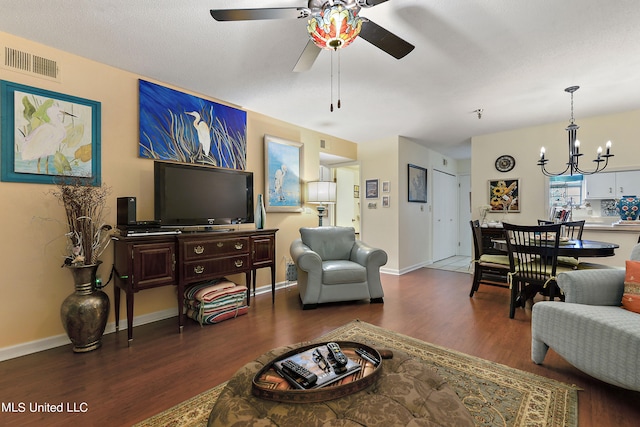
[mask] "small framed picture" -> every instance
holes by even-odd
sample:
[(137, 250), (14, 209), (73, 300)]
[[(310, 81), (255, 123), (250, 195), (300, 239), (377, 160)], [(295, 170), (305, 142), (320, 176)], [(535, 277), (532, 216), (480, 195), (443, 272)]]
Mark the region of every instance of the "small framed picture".
[(371, 179), (365, 181), (366, 191), (366, 199), (378, 199), (379, 197), (379, 179)]
[(427, 203), (427, 169), (412, 164), (408, 164), (408, 202)]
[(385, 208), (389, 208), (390, 206), (390, 196), (386, 195), (384, 196), (382, 196), (382, 207)]
[(382, 184), (382, 192), (385, 193), (389, 193), (390, 191), (390, 182), (388, 181), (383, 181)]

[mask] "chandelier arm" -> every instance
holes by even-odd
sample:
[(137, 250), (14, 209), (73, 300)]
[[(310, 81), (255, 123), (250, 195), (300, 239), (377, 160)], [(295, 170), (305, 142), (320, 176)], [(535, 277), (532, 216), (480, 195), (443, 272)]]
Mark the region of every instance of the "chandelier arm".
[(564, 175), (569, 169), (571, 165), (567, 163), (567, 167), (562, 171), (558, 173), (553, 173), (548, 171), (545, 166), (547, 162), (547, 160), (542, 160), (537, 163), (541, 166), (541, 170), (544, 175), (549, 177), (556, 176)]

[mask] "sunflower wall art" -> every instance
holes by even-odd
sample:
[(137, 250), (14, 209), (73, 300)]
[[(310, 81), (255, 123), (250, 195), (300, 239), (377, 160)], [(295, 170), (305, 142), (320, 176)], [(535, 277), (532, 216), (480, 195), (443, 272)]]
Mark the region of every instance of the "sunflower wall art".
[(489, 180), (489, 198), (490, 212), (520, 212), (520, 205), (519, 192), (520, 188), (519, 179), (503, 179), (501, 180)]

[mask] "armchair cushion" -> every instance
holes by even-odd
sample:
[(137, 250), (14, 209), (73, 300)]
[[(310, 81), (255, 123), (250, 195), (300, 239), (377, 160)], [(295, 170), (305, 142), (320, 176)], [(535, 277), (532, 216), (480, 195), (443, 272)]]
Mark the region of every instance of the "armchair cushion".
[(340, 260), (334, 261), (327, 261), (323, 263), (322, 268), (323, 273), (322, 278), (322, 282), (327, 285), (343, 284), (348, 283), (359, 283), (366, 282), (366, 268), (352, 261)]

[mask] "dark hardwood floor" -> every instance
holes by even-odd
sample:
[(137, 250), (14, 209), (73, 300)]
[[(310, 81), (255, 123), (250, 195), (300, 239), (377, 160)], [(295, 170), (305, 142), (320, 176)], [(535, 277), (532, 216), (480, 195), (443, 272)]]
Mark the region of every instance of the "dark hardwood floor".
[[(42, 425), (127, 426), (149, 417), (225, 381), (241, 366), (273, 347), (313, 339), (355, 318), (426, 341), (516, 368), (579, 386), (579, 423), (581, 427), (635, 427), (640, 417), (640, 394), (606, 384), (581, 373), (550, 350), (543, 366), (535, 365), (530, 358), (530, 313), (519, 308), (513, 321), (508, 318), (508, 290), (482, 285), (473, 298), (468, 297), (472, 275), (431, 269), (421, 269), (399, 277), (384, 274), (385, 304), (354, 303), (325, 305), (315, 310), (301, 311), (296, 287), (278, 290), (274, 306), (268, 293), (253, 298), (249, 314), (216, 325), (201, 327), (189, 319), (182, 334), (177, 334), (177, 319), (173, 318), (135, 328), (133, 345), (127, 346), (127, 330), (104, 336), (101, 350), (85, 354), (73, 354), (69, 345), (0, 363), (0, 400), (5, 410), (0, 415), (0, 425), (13, 426)], [(31, 403), (63, 404), (84, 412), (70, 413), (28, 413)], [(13, 402), (18, 411), (20, 402), (26, 405), (25, 413), (8, 413), (6, 404)]]

